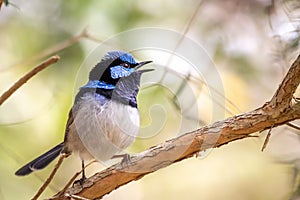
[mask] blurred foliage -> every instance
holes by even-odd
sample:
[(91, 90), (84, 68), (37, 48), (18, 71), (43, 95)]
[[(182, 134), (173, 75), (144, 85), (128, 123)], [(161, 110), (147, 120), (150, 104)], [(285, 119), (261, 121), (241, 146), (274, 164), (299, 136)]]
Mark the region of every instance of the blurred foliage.
[[(204, 48), (212, 59), (222, 79), (226, 99), (226, 105), (220, 104), (228, 116), (253, 109), (270, 99), (291, 63), (299, 51), (299, 29), (300, 5), (298, 0), (259, 0), (203, 1), (200, 8), (196, 10), (199, 1), (150, 0), (140, 1), (135, 0), (45, 1), (36, 1), (15, 0), (3, 2), (0, 13), (0, 93), (2, 93), (20, 77), (48, 56), (55, 46), (59, 45), (87, 29), (88, 36), (79, 38), (71, 45), (55, 53), (60, 54), (61, 60), (34, 77), (14, 94), (0, 108), (0, 199), (30, 199), (48, 175), (53, 165), (44, 170), (27, 177), (15, 177), (14, 172), (23, 164), (62, 141), (67, 115), (78, 87), (74, 86), (81, 66), (86, 57), (103, 41), (119, 33), (133, 28), (156, 27), (173, 30), (182, 33), (187, 30), (186, 35)], [(260, 150), (264, 139), (250, 139), (233, 143), (212, 152), (204, 159), (189, 159), (159, 171), (133, 183), (126, 185), (108, 195), (103, 199), (180, 199), (188, 197), (192, 199), (289, 199), (293, 194), (294, 167), (299, 171), (299, 166), (295, 160), (299, 160), (300, 150), (299, 136), (294, 134), (295, 130), (278, 129), (273, 130), (268, 151), (261, 154)], [(206, 74), (192, 83), (193, 72), (184, 73), (182, 67), (166, 60), (169, 64), (166, 69), (167, 76), (158, 73), (142, 80), (147, 81), (159, 77), (160, 81), (157, 85), (143, 88), (138, 98), (141, 114), (141, 135), (128, 150), (135, 153), (208, 123), (212, 123), (212, 104), (221, 100), (211, 98), (211, 91), (221, 89), (205, 85)], [(66, 160), (44, 197), (48, 197), (59, 190), (80, 167), (80, 161), (74, 156)], [(185, 90), (184, 80), (191, 87), (198, 99), (192, 104)], [(88, 169), (88, 176), (106, 166), (99, 164)], [(108, 48), (121, 49), (123, 44), (135, 41), (119, 41)], [(157, 55), (157, 60), (163, 60), (163, 55)], [(163, 81), (169, 88), (159, 86)], [(79, 74), (86, 78), (88, 74)], [(181, 102), (188, 102), (183, 107)]]

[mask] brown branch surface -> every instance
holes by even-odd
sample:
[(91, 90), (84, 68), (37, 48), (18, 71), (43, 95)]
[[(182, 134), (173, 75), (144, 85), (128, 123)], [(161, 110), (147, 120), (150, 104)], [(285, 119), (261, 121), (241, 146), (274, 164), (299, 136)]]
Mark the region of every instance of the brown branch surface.
[(100, 198), (119, 187), (132, 181), (137, 180), (148, 174), (177, 162), (195, 155), (201, 150), (205, 150), (212, 147), (216, 148), (233, 141), (249, 137), (253, 133), (276, 127), (300, 118), (300, 102), (292, 102), (293, 95), (299, 85), (300, 79), (300, 55), (294, 62), (271, 100), (255, 110), (228, 118), (224, 120), (216, 122), (212, 124), (170, 140), (149, 149), (133, 157), (129, 166), (122, 166), (120, 163), (112, 166), (88, 178), (83, 187), (79, 187), (70, 188), (64, 193), (59, 193), (51, 199), (78, 199), (78, 197), (90, 199)]
[(0, 105), (2, 105), (12, 94), (24, 84), (31, 78), (36, 74), (44, 69), (50, 65), (57, 62), (60, 58), (58, 55), (56, 55), (49, 58), (34, 68), (22, 77), (16, 82), (6, 91), (0, 96)]

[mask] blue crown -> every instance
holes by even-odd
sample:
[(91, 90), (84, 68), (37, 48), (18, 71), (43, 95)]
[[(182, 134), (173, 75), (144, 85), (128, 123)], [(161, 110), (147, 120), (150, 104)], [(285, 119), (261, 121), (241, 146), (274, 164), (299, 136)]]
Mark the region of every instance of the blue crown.
[(132, 55), (126, 52), (122, 51), (111, 51), (109, 52), (105, 55), (104, 56), (102, 60), (104, 61), (107, 60), (114, 60), (118, 58), (125, 62), (127, 62), (131, 64), (137, 64), (137, 63)]

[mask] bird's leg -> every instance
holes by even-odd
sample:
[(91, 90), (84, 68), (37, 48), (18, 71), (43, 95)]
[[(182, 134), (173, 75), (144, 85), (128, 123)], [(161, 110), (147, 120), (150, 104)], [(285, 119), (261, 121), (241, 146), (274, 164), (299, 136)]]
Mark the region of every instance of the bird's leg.
[(85, 172), (85, 167), (84, 160), (82, 160), (82, 178), (80, 180), (81, 185), (83, 185), (83, 184), (86, 179)]
[(78, 180), (76, 180), (73, 184), (73, 186), (78, 183), (82, 186), (80, 187), (83, 187), (83, 185), (86, 179), (85, 172), (85, 167), (84, 160), (82, 160), (82, 178)]

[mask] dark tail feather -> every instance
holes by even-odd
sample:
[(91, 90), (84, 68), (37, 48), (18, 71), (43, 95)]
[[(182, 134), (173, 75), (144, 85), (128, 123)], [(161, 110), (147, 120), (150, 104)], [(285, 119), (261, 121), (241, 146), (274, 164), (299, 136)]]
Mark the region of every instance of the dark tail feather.
[(62, 149), (63, 145), (63, 143), (61, 143), (56, 146), (42, 155), (25, 165), (17, 171), (16, 170), (15, 175), (19, 176), (23, 176), (27, 175), (36, 170), (39, 170), (44, 168), (45, 167), (57, 157), (60, 153)]

